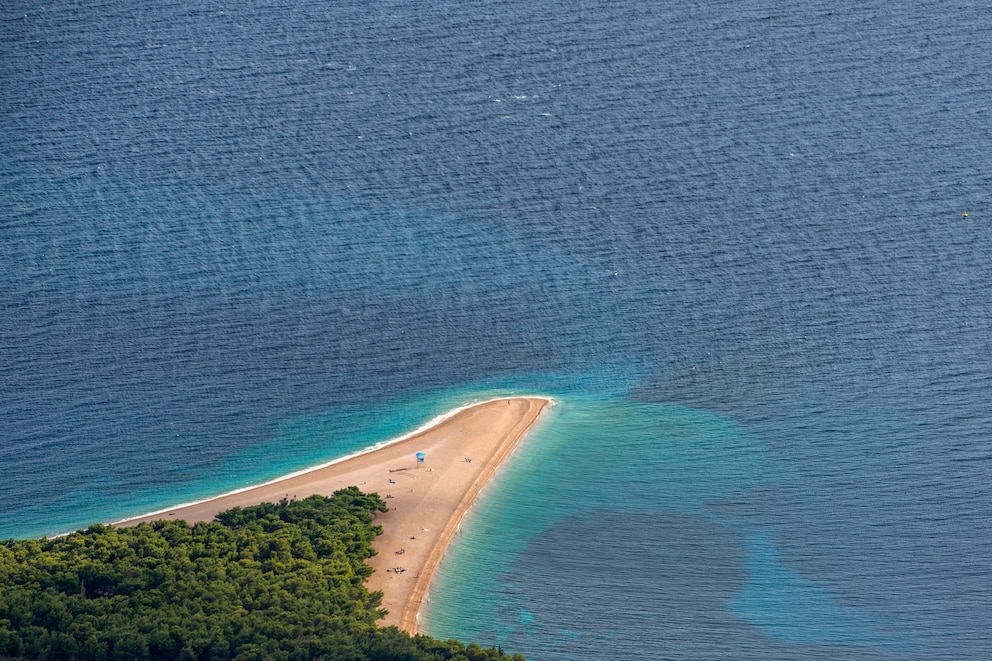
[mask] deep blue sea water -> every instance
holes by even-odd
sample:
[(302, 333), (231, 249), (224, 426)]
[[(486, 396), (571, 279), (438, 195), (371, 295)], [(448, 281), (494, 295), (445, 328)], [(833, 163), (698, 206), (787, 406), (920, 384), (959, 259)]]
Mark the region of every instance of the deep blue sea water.
[(495, 393), (542, 392), (560, 401), (482, 497), (444, 563), (423, 622), (428, 633), (499, 644), (539, 661), (574, 659), (979, 659), (992, 657), (992, 325), (992, 11), (984, 3), (886, 2), (434, 2), (69, 3), (58, 7), (14, 0), (0, 10), (0, 538), (50, 535), (251, 484), (401, 433), (450, 407)]

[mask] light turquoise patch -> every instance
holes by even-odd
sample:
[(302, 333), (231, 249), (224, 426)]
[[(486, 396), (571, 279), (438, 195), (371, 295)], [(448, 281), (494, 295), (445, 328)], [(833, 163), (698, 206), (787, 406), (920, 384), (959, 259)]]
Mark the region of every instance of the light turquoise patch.
[(883, 646), (887, 643), (875, 624), (873, 615), (864, 610), (841, 605), (823, 585), (804, 578), (782, 562), (781, 555), (767, 534), (751, 534), (744, 539), (749, 553), (745, 561), (748, 578), (737, 595), (728, 604), (732, 611), (773, 638), (784, 642), (813, 644), (815, 643), (865, 645), (867, 640)]

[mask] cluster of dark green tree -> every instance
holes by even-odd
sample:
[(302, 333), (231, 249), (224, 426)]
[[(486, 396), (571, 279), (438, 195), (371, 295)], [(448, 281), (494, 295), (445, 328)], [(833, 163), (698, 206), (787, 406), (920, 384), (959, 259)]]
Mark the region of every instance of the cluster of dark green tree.
[(121, 529), (99, 525), (56, 539), (0, 542), (0, 658), (113, 660), (154, 659), (238, 660), (323, 659), (338, 661), (472, 661), (504, 658), (501, 650), (405, 634), (394, 627), (378, 628), (375, 622), (382, 616), (381, 593), (370, 593), (363, 583), (372, 570), (364, 561), (375, 553), (370, 544), (382, 529), (374, 524), (374, 513), (387, 507), (377, 495), (366, 495), (353, 487), (322, 497), (228, 510), (211, 522), (188, 526), (184, 521), (168, 520)]

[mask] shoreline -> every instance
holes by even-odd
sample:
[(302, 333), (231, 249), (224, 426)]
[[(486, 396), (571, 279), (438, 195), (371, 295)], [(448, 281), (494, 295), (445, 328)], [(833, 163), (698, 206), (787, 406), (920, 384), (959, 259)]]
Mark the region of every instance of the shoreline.
[[(469, 403), (439, 414), (414, 430), (393, 438), (385, 440), (368, 447), (317, 465), (305, 468), (256, 484), (238, 488), (218, 495), (174, 505), (150, 512), (114, 521), (107, 524), (114, 526), (126, 526), (155, 517), (182, 509), (203, 505), (216, 500), (271, 486), (283, 481), (313, 473), (361, 456), (369, 454), (427, 432), (462, 412), (471, 408), (509, 399), (527, 399), (544, 400), (549, 407), (557, 403), (553, 398), (537, 395), (512, 395), (514, 396), (492, 398)], [(69, 531), (52, 537), (63, 536), (74, 531)]]
[[(494, 474), (555, 400), (541, 396), (511, 396), (470, 403), (440, 414), (413, 431), (334, 460), (261, 483), (205, 499), (114, 522), (114, 526), (130, 526), (149, 521), (174, 518), (193, 523), (212, 520), (217, 513), (236, 507), (278, 501), (284, 498), (299, 499), (315, 494), (328, 495), (345, 486), (356, 486), (364, 492), (378, 492), (386, 501), (390, 511), (377, 515), (377, 522), (385, 530), (372, 544), (378, 554), (366, 561), (375, 571), (365, 584), (369, 590), (383, 592), (382, 606), (390, 613), (378, 622), (382, 626), (394, 625), (413, 634), (417, 632), (420, 609), (435, 573), (464, 516)], [(416, 459), (418, 451), (427, 454), (422, 463)]]

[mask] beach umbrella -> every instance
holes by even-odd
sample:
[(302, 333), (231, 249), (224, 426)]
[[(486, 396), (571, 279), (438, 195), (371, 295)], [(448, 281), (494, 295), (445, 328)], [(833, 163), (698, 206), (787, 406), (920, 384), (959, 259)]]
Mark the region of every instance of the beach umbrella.
[(424, 452), (417, 452), (416, 455), (416, 459), (418, 464), (424, 463), (424, 462), (426, 455)]

